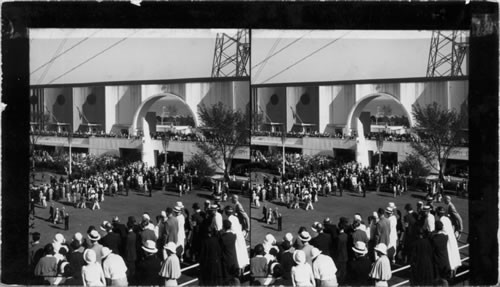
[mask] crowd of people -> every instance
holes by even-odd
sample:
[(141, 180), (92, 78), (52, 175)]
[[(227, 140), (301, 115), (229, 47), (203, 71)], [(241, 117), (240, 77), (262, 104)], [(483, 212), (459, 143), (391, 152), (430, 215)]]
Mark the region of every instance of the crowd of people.
[(293, 209), (300, 208), (307, 210), (314, 210), (313, 204), (319, 201), (320, 196), (326, 197), (331, 196), (342, 196), (345, 190), (353, 191), (363, 195), (365, 197), (368, 189), (378, 189), (382, 186), (389, 189), (395, 198), (408, 190), (407, 175), (401, 171), (398, 165), (391, 167), (387, 166), (380, 172), (378, 167), (372, 168), (365, 167), (361, 168), (356, 162), (350, 162), (315, 172), (300, 178), (290, 179), (284, 180), (277, 177), (270, 178), (265, 178), (263, 183), (253, 185), (252, 190), (252, 205), (260, 209), (261, 202), (270, 201), (274, 201)]
[(312, 235), (307, 227), (300, 227), (295, 237), (291, 232), (287, 233), (279, 243), (273, 234), (268, 233), (262, 242), (253, 246), (251, 262), (251, 273), (253, 285), (286, 286), (312, 286), (365, 285), (386, 286), (392, 275), (392, 266), (396, 263), (411, 266), (411, 276), (410, 281), (413, 286), (446, 285), (448, 280), (453, 277), (461, 262), (457, 241), (460, 237), (463, 230), (462, 220), (449, 196), (445, 196), (443, 204), (436, 207), (434, 200), (429, 198), (426, 203), (418, 201), (415, 210), (411, 203), (407, 203), (401, 211), (392, 201), (384, 208), (380, 208), (368, 216), (366, 222), (360, 213), (353, 214), (351, 219), (341, 216), (337, 223), (326, 217), (322, 222), (316, 221), (311, 226)]
[(199, 281), (201, 285), (236, 285), (244, 269), (250, 262), (245, 238), (249, 231), (249, 218), (239, 200), (237, 195), (232, 195), (231, 203), (223, 207), (219, 201), (206, 201), (203, 208), (195, 202), (190, 213), (180, 200), (175, 205), (159, 212), (154, 221), (149, 212), (144, 212), (139, 220), (130, 215), (125, 225), (116, 216), (110, 221), (104, 221), (97, 228), (93, 225), (89, 226), (84, 235), (77, 231), (71, 239), (67, 239), (60, 233), (55, 234), (52, 242), (44, 246), (40, 246), (41, 233), (33, 232), (30, 247), (30, 262), (34, 285), (67, 285), (100, 286), (154, 285), (177, 286), (177, 280), (181, 275), (181, 263), (186, 261), (199, 263)]

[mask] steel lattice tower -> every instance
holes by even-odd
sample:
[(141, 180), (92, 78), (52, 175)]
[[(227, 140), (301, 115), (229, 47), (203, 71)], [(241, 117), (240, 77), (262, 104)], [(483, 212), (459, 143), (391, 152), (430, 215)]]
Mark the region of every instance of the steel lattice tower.
[(233, 76), (240, 77), (249, 76), (247, 69), (248, 60), (250, 51), (248, 30), (240, 28), (234, 36), (230, 36), (225, 33), (217, 33), (211, 77), (224, 77)]
[(465, 31), (433, 31), (432, 36), (429, 54), (426, 77), (453, 76), (463, 76), (467, 74), (462, 71), (462, 66), (464, 59), (468, 52), (469, 43), (468, 42), (468, 33)]

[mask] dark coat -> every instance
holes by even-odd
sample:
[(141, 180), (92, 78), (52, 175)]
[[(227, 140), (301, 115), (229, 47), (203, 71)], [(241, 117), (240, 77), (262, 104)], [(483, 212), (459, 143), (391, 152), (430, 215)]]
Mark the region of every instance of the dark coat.
[(348, 260), (348, 253), (347, 249), (348, 241), (348, 235), (345, 233), (340, 233), (335, 244), (336, 253), (334, 255), (334, 262), (347, 262)]
[(124, 258), (123, 256), (124, 261), (129, 262), (135, 261), (138, 257), (137, 255), (138, 247), (137, 249), (138, 242), (138, 238), (136, 233), (134, 232), (129, 232), (126, 237), (125, 239), (124, 248)]
[(283, 269), (283, 273), (282, 277), (287, 280), (291, 280), (291, 270), (294, 265), (295, 267), (295, 263), (293, 259), (293, 253), (291, 252), (284, 252), (281, 256), (281, 258), (280, 263)]
[(346, 284), (354, 286), (367, 286), (371, 285), (371, 281), (369, 277), (370, 272), (372, 267), (372, 263), (371, 263), (369, 258), (365, 255), (358, 258), (355, 258), (347, 263), (347, 276), (346, 280), (347, 280)]
[(449, 273), (451, 269), (449, 263), (447, 247), (448, 235), (438, 233), (431, 236), (431, 240), (433, 251), (434, 266), (435, 268), (434, 270), (436, 277), (447, 278)]
[(161, 262), (159, 258), (155, 255), (150, 255), (152, 256), (147, 256), (142, 259), (137, 265), (136, 271), (137, 285), (147, 285), (151, 286), (152, 285), (156, 286), (159, 285), (163, 285), (162, 279), (159, 274), (161, 267)]
[(429, 239), (425, 238), (419, 238), (413, 242), (411, 251), (410, 253), (409, 262), (411, 266), (411, 281), (412, 285), (433, 285), (434, 276), (433, 263), (433, 251), (431, 243)]
[(76, 285), (83, 285), (83, 283), (81, 273), (82, 267), (87, 264), (86, 263), (83, 256), (83, 252), (74, 251), (69, 254), (67, 259), (73, 271), (72, 276), (74, 280), (73, 283)]
[(191, 218), (192, 224), (193, 222), (192, 235), (192, 239), (191, 241), (192, 247), (196, 253), (198, 253), (200, 249), (201, 242), (200, 237), (201, 239), (200, 229), (201, 231), (201, 226), (203, 223), (204, 219), (201, 213), (196, 212), (192, 214)]
[(109, 248), (116, 254), (120, 254), (121, 241), (121, 237), (118, 233), (110, 232), (105, 236), (101, 238), (100, 243), (102, 245)]
[(411, 253), (412, 245), (416, 240), (417, 239), (418, 219), (418, 215), (415, 211), (411, 213), (404, 216), (404, 222), (408, 225), (405, 229), (404, 240), (404, 252), (409, 255)]
[(310, 244), (319, 249), (323, 254), (331, 257), (332, 255), (333, 247), (333, 243), (332, 239), (330, 235), (325, 233), (319, 233), (318, 236), (317, 236), (312, 239), (311, 238)]
[(222, 255), (222, 267), (224, 282), (225, 283), (233, 277), (234, 277), (235, 272), (238, 268), (237, 261), (236, 247), (235, 245), (236, 239), (236, 235), (232, 233), (223, 233), (220, 238)]
[(222, 285), (222, 252), (220, 244), (219, 238), (211, 236), (204, 239), (201, 243), (201, 248), (199, 257), (200, 271), (200, 285)]

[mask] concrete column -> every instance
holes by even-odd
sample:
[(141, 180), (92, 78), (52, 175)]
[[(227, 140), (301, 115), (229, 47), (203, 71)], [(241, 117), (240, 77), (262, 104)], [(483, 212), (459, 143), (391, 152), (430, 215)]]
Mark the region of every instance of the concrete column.
[[(148, 167), (156, 166), (155, 165), (154, 150), (151, 138), (149, 135), (149, 129), (150, 128), (144, 128), (148, 130), (148, 134), (143, 137), (143, 142), (141, 152), (142, 162), (147, 163)], [(147, 123), (143, 125), (146, 127)]]
[(324, 132), (327, 128), (328, 124), (333, 123), (333, 110), (330, 105), (331, 105), (335, 97), (334, 90), (334, 86), (319, 86), (319, 124), (318, 129), (319, 127), (319, 132)]
[[(367, 145), (364, 136), (358, 136), (356, 140), (356, 161), (362, 166), (360, 167), (365, 167), (369, 166), (369, 157)], [(358, 126), (362, 126), (361, 121), (360, 123), (359, 121)]]
[(120, 99), (120, 86), (105, 86), (105, 107), (106, 111), (105, 116), (105, 132), (110, 133), (112, 129), (113, 125), (117, 124), (116, 118), (117, 120), (117, 106)]
[(77, 87), (73, 88), (73, 105), (72, 109), (73, 117), (73, 131), (77, 131), (79, 129), (80, 125), (86, 123), (85, 119), (83, 116), (83, 107), (86, 101), (87, 97), (89, 93), (89, 88), (87, 87)]

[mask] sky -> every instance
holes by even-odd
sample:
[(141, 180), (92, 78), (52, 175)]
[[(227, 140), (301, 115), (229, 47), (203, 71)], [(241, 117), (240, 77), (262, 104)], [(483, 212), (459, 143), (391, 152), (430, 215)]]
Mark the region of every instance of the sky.
[(262, 84), (308, 82), (361, 80), (402, 78), (425, 77), (431, 40), (432, 31), (397, 31), (337, 30), (252, 30), (251, 58), (252, 72), (252, 84)]
[(37, 85), (99, 82), (133, 81), (150, 80), (198, 78), (210, 78), (214, 53), (216, 36), (218, 32), (225, 32), (231, 35), (237, 31), (233, 29), (220, 30), (216, 29), (30, 29), (30, 84)]

